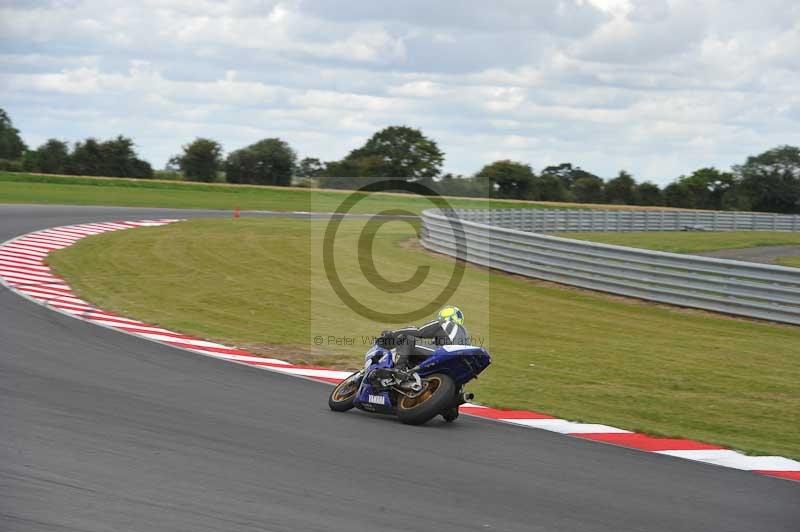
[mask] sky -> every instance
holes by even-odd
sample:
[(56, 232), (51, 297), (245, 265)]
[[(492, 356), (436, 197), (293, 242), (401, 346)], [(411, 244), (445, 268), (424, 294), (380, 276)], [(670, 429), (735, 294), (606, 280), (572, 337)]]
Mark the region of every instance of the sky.
[(402, 124), (420, 129), (446, 153), (444, 171), (470, 175), (495, 159), (519, 160), (537, 169), (567, 161), (606, 178), (625, 168), (637, 178), (663, 184), (703, 166), (727, 168), (779, 144), (800, 145), (800, 2), (794, 0), (256, 0), (72, 1), (0, 0), (0, 102), (31, 147), (52, 137), (70, 141), (126, 135), (134, 139), (140, 154), (158, 168), (195, 137), (214, 138), (229, 152), (270, 136), (287, 140), (302, 157), (339, 160), (381, 128)]

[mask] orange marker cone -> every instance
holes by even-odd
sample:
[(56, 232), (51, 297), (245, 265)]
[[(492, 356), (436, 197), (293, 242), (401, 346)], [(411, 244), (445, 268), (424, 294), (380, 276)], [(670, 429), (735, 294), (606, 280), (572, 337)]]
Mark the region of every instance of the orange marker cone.
[(235, 219), (240, 218), (240, 210), (238, 206), (234, 208), (233, 214), (233, 218)]

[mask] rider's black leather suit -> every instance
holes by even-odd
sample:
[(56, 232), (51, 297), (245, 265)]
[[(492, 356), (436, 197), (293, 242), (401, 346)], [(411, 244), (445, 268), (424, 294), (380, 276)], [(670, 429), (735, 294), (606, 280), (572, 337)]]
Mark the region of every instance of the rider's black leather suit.
[[(436, 320), (417, 327), (411, 326), (385, 333), (383, 337), (388, 337), (397, 349), (398, 358), (396, 364), (397, 369), (407, 369), (415, 366), (430, 355), (440, 345), (469, 345), (469, 337), (465, 328), (453, 322)], [(417, 339), (430, 341), (418, 344)]]

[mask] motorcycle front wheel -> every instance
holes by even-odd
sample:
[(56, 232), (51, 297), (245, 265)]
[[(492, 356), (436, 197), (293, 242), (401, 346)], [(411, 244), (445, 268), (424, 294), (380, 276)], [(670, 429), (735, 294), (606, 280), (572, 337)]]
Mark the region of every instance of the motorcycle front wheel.
[(338, 412), (344, 412), (353, 408), (355, 399), (360, 385), (359, 378), (359, 371), (346, 378), (337, 385), (331, 393), (329, 397), (328, 404), (331, 410)]
[(451, 407), (456, 390), (455, 384), (449, 376), (442, 374), (433, 374), (423, 379), (424, 387), (422, 391), (413, 396), (401, 396), (397, 406), (397, 416), (401, 422), (411, 425), (419, 425), (423, 424)]

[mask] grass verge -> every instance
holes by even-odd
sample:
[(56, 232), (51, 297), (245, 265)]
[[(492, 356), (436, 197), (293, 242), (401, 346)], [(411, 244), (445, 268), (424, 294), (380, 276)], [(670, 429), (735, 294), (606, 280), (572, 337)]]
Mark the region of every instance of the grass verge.
[[(0, 172), (0, 203), (57, 204), (210, 209), (232, 210), (238, 207), (243, 210), (310, 211), (333, 212), (352, 191), (344, 191), (287, 187), (193, 183), (176, 181), (27, 174)], [(353, 212), (376, 213), (386, 209), (403, 209), (417, 214), (433, 205), (427, 199), (406, 194), (388, 193), (377, 193), (368, 195), (354, 207)], [(490, 199), (447, 198), (453, 208), (586, 208), (573, 205)]]
[[(652, 305), (512, 277), (469, 266), (452, 301), (464, 309), (470, 334), (485, 339), (495, 362), (471, 387), (483, 404), (542, 411), (569, 419), (597, 422), (660, 435), (681, 436), (728, 445), (745, 451), (800, 457), (800, 328), (728, 318), (711, 314)], [(51, 265), (86, 298), (108, 309), (177, 330), (299, 361), (349, 367), (359, 367), (365, 347), (358, 338), (374, 334), (389, 325), (362, 318), (343, 305), (330, 288), (320, 262), (323, 222), (245, 218), (237, 220), (196, 220), (159, 228), (137, 229), (88, 238), (51, 256)], [(365, 281), (354, 252), (364, 222), (346, 221), (336, 242), (337, 268), (352, 294), (377, 306), (403, 309), (423, 302), (449, 279), (454, 261), (425, 253), (410, 243), (415, 231), (405, 223), (391, 222), (378, 229), (373, 248), (376, 270), (393, 281), (407, 278), (420, 266), (427, 265), (429, 278), (419, 288), (392, 300)], [(349, 337), (356, 340), (351, 346), (337, 340)], [(314, 337), (324, 338), (322, 345), (315, 345)]]
[(748, 231), (726, 232), (668, 232), (653, 231), (649, 232), (569, 232), (555, 233), (556, 236), (581, 240), (646, 249), (678, 253), (695, 253), (728, 249), (736, 249), (766, 246), (793, 245), (800, 245), (800, 233), (785, 232)]
[(788, 257), (783, 257), (779, 258), (776, 262), (781, 265), (800, 268), (800, 256), (790, 256)]

